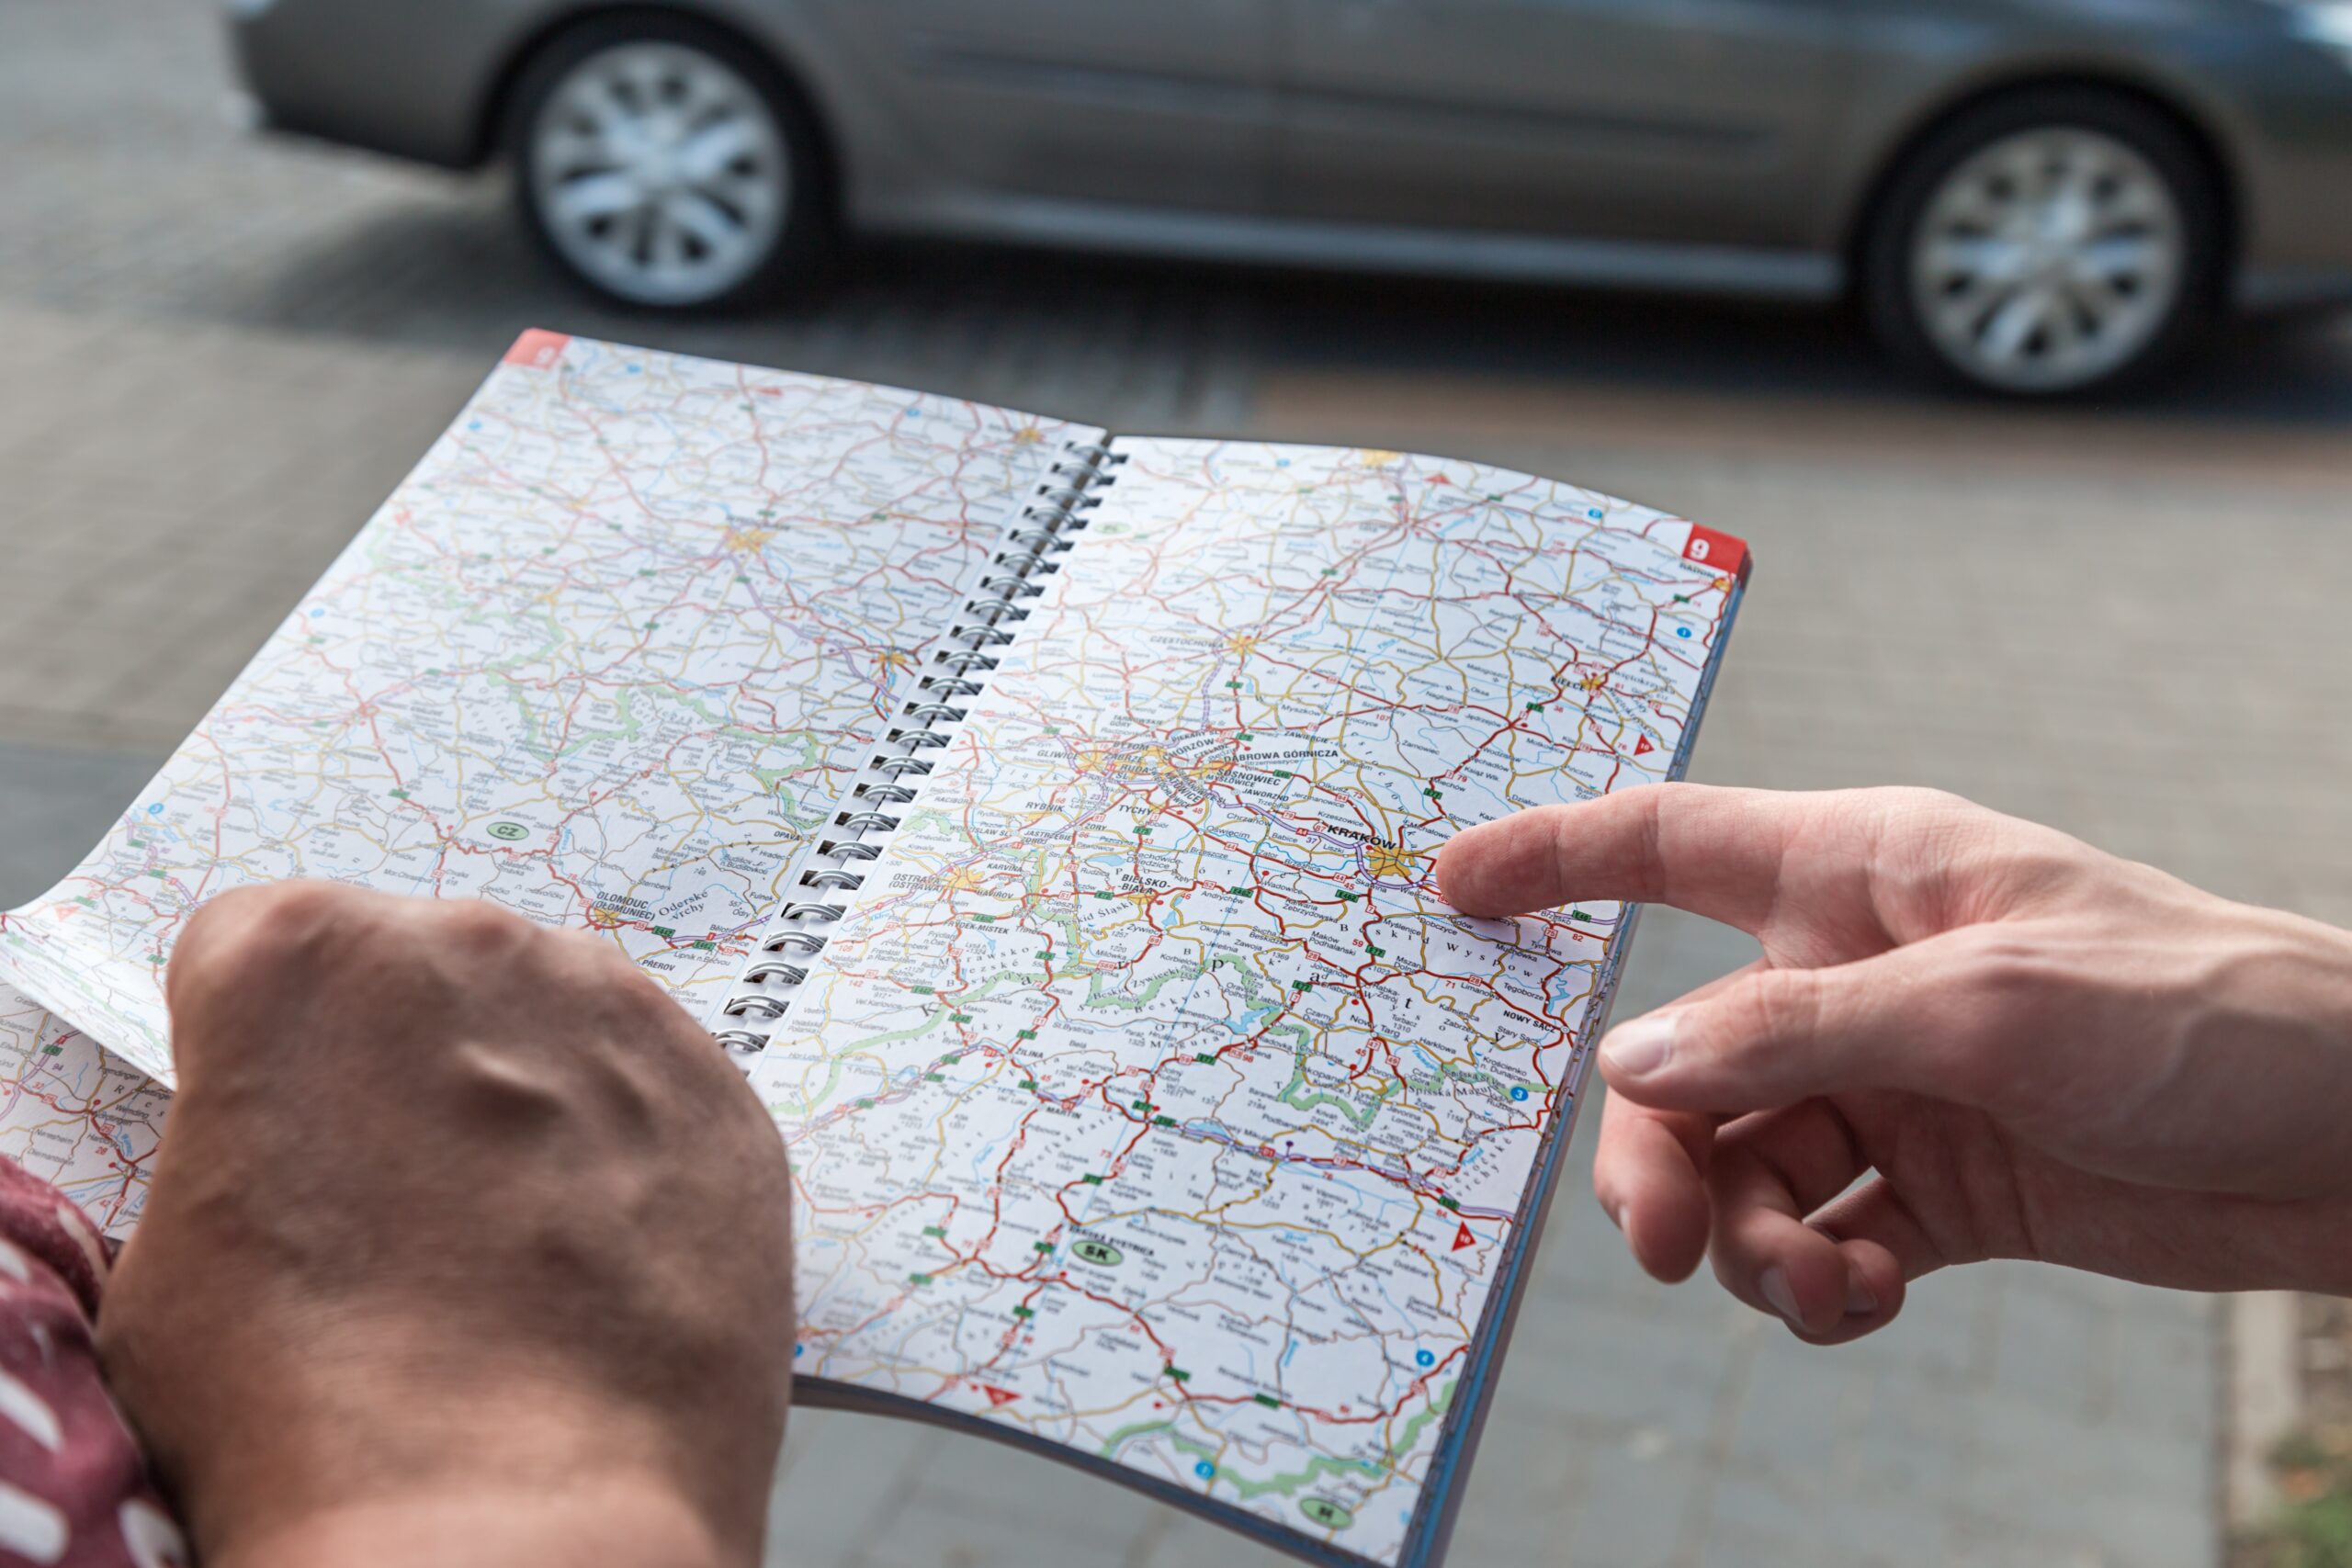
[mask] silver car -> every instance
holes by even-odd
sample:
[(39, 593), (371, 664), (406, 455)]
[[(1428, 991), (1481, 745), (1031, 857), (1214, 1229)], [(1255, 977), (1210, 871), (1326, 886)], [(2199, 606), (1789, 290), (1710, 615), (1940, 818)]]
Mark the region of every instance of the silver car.
[(708, 0), (628, 6), (576, 0), (229, 0), (239, 62), (267, 125), (459, 168), (512, 157), (524, 219), (560, 264), (603, 293), (640, 307), (729, 307), (808, 285), (845, 231), (989, 237), (1119, 251), (1821, 299), (1853, 295), (1901, 359), (2007, 394), (2069, 393), (2149, 370), (2218, 315), (2330, 303), (2352, 294), (2352, 0)]

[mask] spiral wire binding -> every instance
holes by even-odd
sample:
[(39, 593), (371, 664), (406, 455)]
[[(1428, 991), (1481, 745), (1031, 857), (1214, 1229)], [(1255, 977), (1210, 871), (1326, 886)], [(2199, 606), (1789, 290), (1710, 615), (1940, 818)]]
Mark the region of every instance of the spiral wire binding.
[(880, 857), (876, 838), (896, 830), (903, 818), (888, 810), (916, 798), (914, 784), (934, 765), (920, 753), (950, 744), (949, 728), (964, 719), (1014, 634), (1005, 628), (1029, 617), (1023, 603), (1044, 593), (1040, 579), (1060, 570), (1058, 558), (1071, 548), (1126, 457), (1095, 442), (1067, 444), (1031, 498), (1022, 508), (960, 612), (936, 647), (837, 811), (794, 868), (787, 901), (758, 944), (759, 951), (719, 1010), (726, 1022), (713, 1035), (732, 1055), (748, 1060), (763, 1050), (808, 976), (808, 961), (826, 946), (822, 928), (840, 920), (865, 878), (858, 867)]

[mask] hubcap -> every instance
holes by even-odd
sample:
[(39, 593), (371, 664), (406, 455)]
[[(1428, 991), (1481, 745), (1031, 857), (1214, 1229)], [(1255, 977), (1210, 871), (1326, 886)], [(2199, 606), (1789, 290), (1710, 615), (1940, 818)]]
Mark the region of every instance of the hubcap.
[(2142, 154), (2110, 136), (2077, 128), (2043, 128), (2018, 133), (1984, 147), (1952, 170), (1928, 202), (1917, 231), (1910, 271), (1913, 303), (1930, 337), (1951, 361), (1981, 381), (2012, 390), (2053, 391), (2086, 384), (2128, 362), (2160, 333), (2180, 300), (2184, 251), (2182, 218), (2169, 186)]
[(750, 278), (768, 257), (781, 234), (791, 194), (789, 166), (781, 130), (763, 96), (733, 69), (701, 51), (679, 44), (649, 41), (615, 46), (579, 62), (556, 86), (528, 130), (527, 174), (534, 203), (557, 249), (587, 276), (625, 299), (654, 305), (692, 305), (720, 297)]

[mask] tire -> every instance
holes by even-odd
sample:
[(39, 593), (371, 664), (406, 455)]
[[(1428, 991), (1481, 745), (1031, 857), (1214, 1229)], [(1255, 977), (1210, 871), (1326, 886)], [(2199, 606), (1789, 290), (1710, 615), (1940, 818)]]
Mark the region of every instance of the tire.
[(2167, 117), (2129, 96), (2089, 86), (2022, 89), (1964, 110), (1935, 130), (1897, 166), (1866, 220), (1859, 267), (1865, 311), (1879, 340), (1900, 364), (1984, 391), (2020, 398), (2064, 397), (2143, 380), (2169, 361), (2210, 322), (2221, 296), (2225, 254), (2225, 196), (2207, 153)]
[(773, 63), (727, 33), (684, 17), (634, 15), (584, 23), (558, 36), (527, 62), (517, 80), (504, 131), (525, 226), (549, 257), (588, 288), (624, 305), (664, 310), (727, 310), (766, 301), (817, 280), (831, 255), (835, 233), (831, 175), (817, 122)]

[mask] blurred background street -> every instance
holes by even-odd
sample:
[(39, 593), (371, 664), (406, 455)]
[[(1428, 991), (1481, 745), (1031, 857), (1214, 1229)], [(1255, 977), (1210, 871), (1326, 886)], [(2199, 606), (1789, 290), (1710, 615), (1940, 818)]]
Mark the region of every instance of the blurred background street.
[[(1461, 283), (1418, 283), (910, 245), (854, 251), (827, 295), (766, 316), (676, 321), (593, 303), (526, 247), (500, 177), (479, 182), (236, 131), (221, 111), (232, 85), (214, 14), (195, 0), (8, 0), (0, 8), (0, 907), (30, 897), (77, 858), (443, 426), (514, 334), (530, 325), (969, 396), (1143, 431), (1329, 440), (1458, 454), (1559, 476), (1702, 519), (1750, 540), (1758, 571), (1699, 751), (1695, 777), (1767, 786), (1930, 784), (2033, 817), (2229, 894), (2352, 924), (2352, 328), (2324, 322), (2242, 333), (2163, 389), (2123, 404), (2030, 409), (1924, 392), (1885, 368), (1843, 314)], [(1811, 1351), (1701, 1283), (1668, 1292), (1637, 1278), (1572, 1166), (1560, 1194), (1457, 1532), (1463, 1568), (2016, 1563), (2199, 1568), (2220, 1562), (2230, 1367), (2223, 1303), (2000, 1264), (1921, 1282), (1894, 1331), (1848, 1350)], [(1271, 1564), (1254, 1547), (1110, 1486), (988, 1445), (859, 1416), (797, 1416), (771, 1560), (817, 1568)], [(1651, 916), (1620, 1013), (1649, 1006), (1744, 960), (1744, 940), (1699, 921)]]

